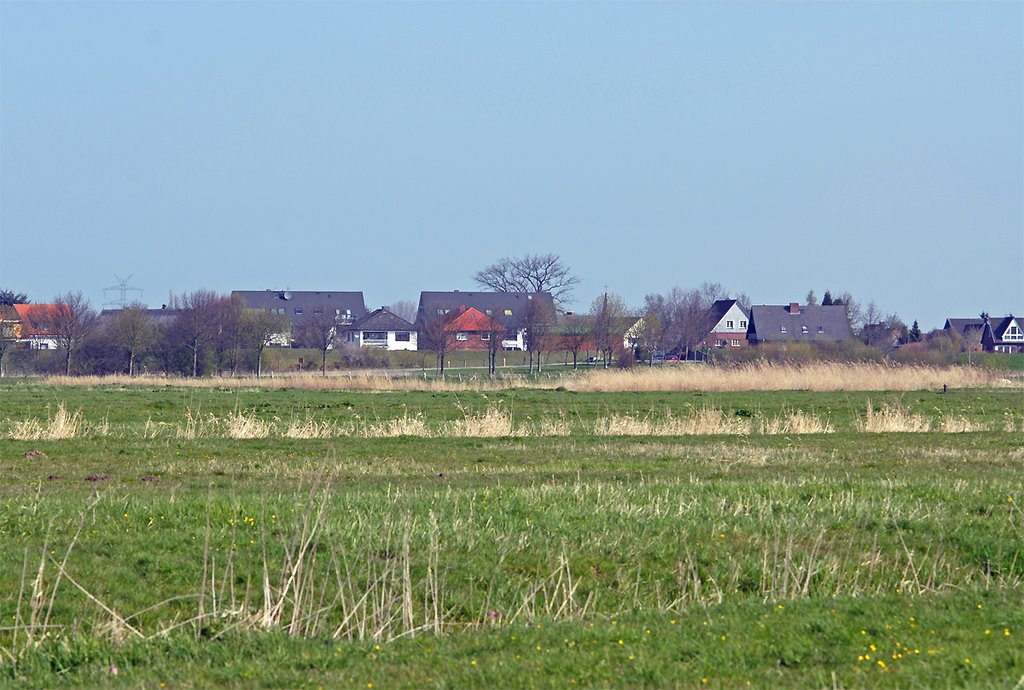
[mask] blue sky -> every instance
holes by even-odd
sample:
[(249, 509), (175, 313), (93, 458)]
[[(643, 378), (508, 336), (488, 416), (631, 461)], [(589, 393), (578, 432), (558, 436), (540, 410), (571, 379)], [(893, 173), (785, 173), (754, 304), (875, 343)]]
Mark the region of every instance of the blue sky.
[(1024, 312), (1024, 2), (703, 3), (29, 2), (0, 3), (0, 286), (28, 292), (35, 302), (79, 288), (98, 306), (118, 296), (102, 290), (129, 273), (148, 304), (159, 305), (170, 291), (282, 288), (364, 291), (368, 306), (418, 298), (419, 290), (472, 289), (471, 274), (501, 256), (554, 252), (581, 276), (576, 306), (582, 309), (606, 287), (639, 306), (645, 294), (715, 280), (764, 304), (802, 300), (808, 289), (846, 291), (930, 329), (949, 315)]

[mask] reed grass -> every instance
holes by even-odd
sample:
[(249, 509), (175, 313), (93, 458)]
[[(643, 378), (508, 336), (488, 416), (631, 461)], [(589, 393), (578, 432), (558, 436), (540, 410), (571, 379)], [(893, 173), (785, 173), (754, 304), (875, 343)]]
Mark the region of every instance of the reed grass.
[(417, 372), (346, 371), (322, 376), (305, 373), (282, 374), (271, 378), (231, 377), (191, 378), (152, 376), (128, 377), (123, 375), (71, 377), (56, 376), (45, 379), (46, 383), (75, 386), (144, 386), (163, 385), (252, 389), (279, 389), (377, 391), (495, 391), (515, 388), (548, 389), (559, 387), (578, 392), (706, 391), (756, 391), (791, 390), (826, 391), (906, 391), (943, 388), (1022, 387), (1022, 381), (995, 370), (960, 366), (932, 366), (891, 363), (848, 363), (818, 362), (806, 364), (778, 364), (767, 361), (718, 366), (693, 363), (656, 367), (637, 367), (625, 370), (566, 370), (540, 377), (517, 374), (500, 374), (495, 378), (455, 375), (442, 378)]

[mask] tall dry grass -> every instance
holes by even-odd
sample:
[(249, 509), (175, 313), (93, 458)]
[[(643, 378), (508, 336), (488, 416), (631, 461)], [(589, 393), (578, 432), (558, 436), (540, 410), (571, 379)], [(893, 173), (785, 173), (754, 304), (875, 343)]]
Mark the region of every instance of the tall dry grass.
[(69, 412), (63, 403), (59, 403), (53, 415), (44, 420), (32, 418), (12, 422), (9, 434), (13, 440), (62, 440), (75, 438), (81, 435), (84, 429), (81, 410)]
[(578, 392), (625, 392), (695, 390), (720, 392), (753, 390), (866, 391), (902, 391), (943, 388), (1022, 387), (1022, 380), (1008, 378), (1005, 372), (958, 366), (941, 367), (890, 363), (839, 363), (777, 364), (766, 361), (719, 366), (691, 363), (651, 368), (641, 367), (625, 370), (564, 371), (550, 377), (534, 378), (516, 374), (501, 374), (495, 378), (452, 376), (441, 379), (418, 372), (391, 372), (371, 371), (335, 372), (325, 377), (306, 373), (284, 374), (273, 378), (217, 377), (199, 379), (155, 376), (129, 377), (121, 375), (102, 377), (50, 377), (46, 382), (61, 385), (151, 386), (155, 384), (188, 387), (222, 387), (252, 389), (273, 389), (296, 388), (313, 390), (392, 391), (485, 391), (515, 388), (549, 389), (559, 387)]

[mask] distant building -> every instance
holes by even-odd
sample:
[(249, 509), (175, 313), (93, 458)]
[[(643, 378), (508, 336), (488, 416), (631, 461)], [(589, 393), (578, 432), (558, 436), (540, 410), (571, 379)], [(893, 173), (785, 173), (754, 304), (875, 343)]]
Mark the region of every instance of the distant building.
[(345, 342), (362, 347), (372, 347), (391, 351), (404, 350), (417, 350), (418, 335), (414, 325), (382, 307), (362, 317), (349, 326), (342, 328)]
[(549, 320), (554, 321), (556, 313), (551, 294), (546, 292), (462, 292), (457, 290), (448, 292), (430, 291), (421, 292), (417, 316), (417, 326), (421, 331), (424, 325), (437, 318), (453, 318), (471, 308), (503, 325), (506, 331), (501, 347), (506, 350), (526, 350), (527, 325), (530, 318), (539, 313), (548, 314)]
[(945, 321), (944, 330), (955, 333), (966, 343), (967, 350), (977, 351), (1012, 353), (1024, 353), (1024, 332), (1020, 318), (1009, 315), (1004, 317), (950, 318)]
[(344, 291), (321, 292), (317, 291), (265, 290), (261, 291), (232, 291), (231, 296), (241, 300), (245, 308), (254, 309), (262, 309), (287, 316), (291, 323), (291, 334), (282, 334), (282, 338), (275, 338), (275, 342), (286, 342), (294, 338), (304, 324), (313, 319), (323, 320), (334, 323), (338, 334), (357, 320), (364, 317), (367, 313), (362, 292)]
[(707, 322), (713, 324), (705, 340), (708, 345), (717, 348), (735, 348), (747, 346), (748, 342), (747, 336), (750, 318), (748, 313), (733, 298), (715, 301), (709, 310)]
[(49, 350), (58, 348), (58, 342), (54, 327), (54, 319), (57, 305), (53, 304), (13, 304), (18, 323), (10, 326), (18, 345), (37, 350)]
[(828, 342), (847, 341), (854, 337), (844, 305), (801, 305), (795, 302), (788, 305), (755, 305), (751, 307), (750, 318), (747, 334), (748, 341), (752, 344), (803, 342)]

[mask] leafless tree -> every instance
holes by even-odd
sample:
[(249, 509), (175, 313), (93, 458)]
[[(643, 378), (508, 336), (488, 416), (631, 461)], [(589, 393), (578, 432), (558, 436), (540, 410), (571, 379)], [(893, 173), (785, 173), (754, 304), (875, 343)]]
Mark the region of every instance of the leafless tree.
[(572, 353), (573, 361), (573, 368), (576, 369), (578, 364), (578, 354), (592, 336), (591, 318), (585, 315), (573, 314), (562, 317), (559, 329), (559, 338), (560, 346)]
[(263, 309), (244, 309), (241, 314), (239, 322), (239, 333), (243, 348), (255, 350), (256, 354), (256, 376), (260, 379), (262, 370), (262, 359), (265, 349), (274, 342), (275, 338), (284, 334), (286, 338), (290, 331), (290, 320), (286, 315), (276, 313)]
[(841, 305), (845, 307), (847, 317), (852, 329), (856, 333), (860, 332), (866, 322), (864, 312), (860, 303), (848, 292), (843, 292), (835, 296), (832, 301), (832, 305)]
[(662, 329), (660, 321), (657, 315), (652, 311), (648, 311), (635, 326), (633, 334), (636, 344), (648, 361), (649, 366), (653, 366), (655, 352), (658, 348), (661, 338)]
[(321, 355), (321, 374), (326, 377), (326, 360), (327, 354), (334, 346), (337, 333), (334, 320), (322, 314), (313, 313), (309, 315), (298, 325), (297, 340), (306, 347), (317, 349)]
[(716, 300), (727, 298), (728, 293), (721, 284), (705, 282), (696, 288), (686, 289), (675, 287), (664, 295), (656, 294), (648, 295), (645, 299), (646, 311), (656, 315), (661, 325), (660, 346), (667, 351), (678, 347), (687, 352), (695, 350), (703, 345), (712, 327), (710, 309)]
[(411, 323), (415, 322), (418, 309), (417, 304), (408, 300), (400, 300), (385, 308), (393, 314)]
[(580, 281), (556, 254), (528, 255), (517, 258), (505, 257), (474, 274), (473, 279), (479, 286), (498, 292), (549, 292), (556, 303), (563, 304), (571, 300), (573, 289)]
[(65, 361), (65, 374), (70, 376), (73, 354), (91, 334), (95, 329), (97, 322), (97, 315), (81, 292), (66, 292), (54, 298), (54, 305), (51, 315), (51, 327), (58, 345), (64, 351)]
[(624, 329), (622, 323), (627, 316), (629, 312), (625, 302), (620, 296), (613, 293), (605, 293), (592, 302), (590, 310), (593, 326), (592, 334), (596, 346), (602, 354), (603, 365), (607, 368), (613, 360), (614, 353), (622, 349)]
[(502, 351), (502, 343), (508, 331), (507, 327), (503, 323), (492, 317), (486, 317), (486, 326), (480, 335), (487, 341), (488, 365), (489, 376), (493, 377), (496, 373), (496, 360), (498, 352)]
[(448, 314), (441, 314), (429, 317), (424, 321), (419, 323), (418, 338), (418, 346), (425, 350), (433, 352), (437, 359), (438, 374), (444, 374), (446, 356), (455, 347), (457, 334), (449, 326), (458, 315), (455, 311)]
[(540, 372), (542, 352), (548, 347), (548, 336), (554, 322), (554, 313), (546, 303), (536, 299), (530, 299), (520, 313), (519, 327), (524, 331), (525, 346), (529, 355), (529, 373), (533, 372), (534, 362), (536, 359), (536, 368)]
[(177, 338), (192, 353), (192, 376), (197, 377), (199, 373), (199, 356), (205, 349), (213, 346), (222, 329), (219, 320), (221, 302), (227, 299), (210, 290), (200, 289), (173, 299), (173, 303), (181, 310), (173, 326), (173, 331)]
[(138, 304), (132, 304), (117, 312), (108, 324), (106, 328), (110, 342), (128, 355), (128, 376), (134, 376), (136, 372), (136, 360), (157, 342), (157, 328), (146, 312), (145, 306)]

